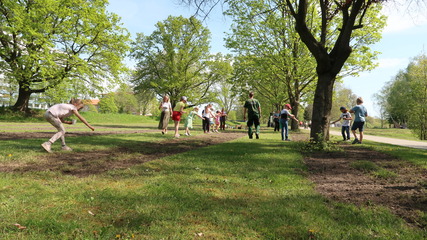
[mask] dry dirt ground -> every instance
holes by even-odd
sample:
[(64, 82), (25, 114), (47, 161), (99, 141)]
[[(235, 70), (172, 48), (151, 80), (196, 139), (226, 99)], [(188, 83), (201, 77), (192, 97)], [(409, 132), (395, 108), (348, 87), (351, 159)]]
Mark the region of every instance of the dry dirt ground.
[[(427, 169), (422, 169), (388, 155), (358, 146), (345, 144), (341, 145), (344, 151), (331, 153), (321, 152), (312, 153), (304, 158), (309, 170), (309, 177), (315, 184), (317, 191), (329, 200), (355, 204), (359, 206), (366, 206), (379, 205), (387, 207), (395, 214), (400, 216), (413, 226), (427, 228), (426, 220), (420, 220), (420, 213), (427, 214)], [(65, 153), (61, 152), (43, 155), (36, 161), (24, 165), (0, 164), (0, 172), (15, 172), (20, 173), (32, 171), (43, 171), (47, 170), (60, 172), (81, 177), (105, 172), (114, 169), (122, 169), (167, 156), (214, 144), (221, 143), (245, 136), (244, 132), (229, 132), (219, 134), (203, 134), (187, 138), (168, 140), (157, 142), (141, 142), (139, 146), (134, 146), (130, 149), (124, 148), (102, 151)], [(368, 160), (389, 171), (396, 173), (396, 177), (387, 179), (374, 177), (369, 173), (352, 168), (351, 163), (359, 160)], [(0, 140), (30, 138), (50, 138), (53, 132), (31, 133), (0, 133)], [(66, 137), (126, 133), (138, 133), (158, 131), (158, 130), (121, 130), (113, 132), (69, 132)], [(300, 134), (296, 134), (291, 136), (294, 141), (306, 140), (307, 136)]]
[[(395, 214), (400, 216), (407, 221), (410, 225), (422, 228), (426, 228), (427, 221), (420, 218), (422, 213), (427, 214), (427, 169), (420, 168), (391, 156), (358, 146), (348, 145), (342, 145), (344, 152), (320, 153), (316, 153), (306, 157), (305, 161), (309, 169), (310, 178), (315, 184), (316, 190), (330, 200), (355, 204), (359, 206), (366, 206), (379, 205), (387, 207)], [(379, 178), (372, 175), (371, 173), (353, 168), (351, 163), (358, 160), (370, 161), (387, 170), (397, 174), (391, 178)]]

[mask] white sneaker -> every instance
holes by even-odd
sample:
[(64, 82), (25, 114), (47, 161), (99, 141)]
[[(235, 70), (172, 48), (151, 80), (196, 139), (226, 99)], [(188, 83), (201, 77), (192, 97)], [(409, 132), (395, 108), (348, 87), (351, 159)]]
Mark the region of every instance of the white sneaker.
[(42, 144), (41, 145), (48, 153), (52, 153), (51, 148), (51, 143), (49, 142), (45, 142)]
[(62, 149), (64, 151), (72, 151), (72, 148), (71, 148), (67, 146), (62, 146), (61, 150)]
[(186, 133), (185, 134), (186, 136), (190, 136), (190, 134)]

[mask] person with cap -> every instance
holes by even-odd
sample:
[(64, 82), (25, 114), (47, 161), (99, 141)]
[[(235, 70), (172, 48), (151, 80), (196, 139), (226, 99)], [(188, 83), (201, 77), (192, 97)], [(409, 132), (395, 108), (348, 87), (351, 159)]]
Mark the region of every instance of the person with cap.
[(186, 105), (187, 101), (187, 97), (183, 96), (182, 96), (180, 100), (175, 106), (173, 109), (172, 118), (174, 120), (175, 126), (175, 138), (177, 138), (180, 136), (178, 132), (179, 130), (179, 125), (181, 118), (182, 114), (185, 114), (184, 109)]
[(343, 141), (350, 141), (350, 123), (352, 119), (352, 117), (348, 110), (344, 107), (342, 107), (344, 106), (340, 107), (340, 111), (342, 112), (338, 120), (331, 122), (334, 124), (342, 119), (344, 120), (342, 124), (341, 131), (343, 139)]
[(281, 136), (283, 141), (290, 141), (290, 139), (288, 137), (288, 120), (289, 118), (293, 119), (298, 122), (300, 121), (297, 119), (296, 119), (295, 115), (291, 114), (290, 111), (292, 108), (290, 104), (285, 104), (283, 108), (280, 113), (280, 120), (281, 132)]

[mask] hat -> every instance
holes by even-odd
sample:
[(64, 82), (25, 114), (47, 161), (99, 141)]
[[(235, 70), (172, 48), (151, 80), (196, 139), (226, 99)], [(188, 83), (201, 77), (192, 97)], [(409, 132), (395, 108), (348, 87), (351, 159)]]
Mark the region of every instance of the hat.
[(187, 101), (187, 97), (185, 96), (183, 96), (182, 95), (181, 100)]
[(288, 109), (292, 109), (291, 105), (289, 104), (285, 104), (285, 105)]
[(346, 107), (342, 106), (341, 108), (340, 106), (340, 110), (346, 110)]

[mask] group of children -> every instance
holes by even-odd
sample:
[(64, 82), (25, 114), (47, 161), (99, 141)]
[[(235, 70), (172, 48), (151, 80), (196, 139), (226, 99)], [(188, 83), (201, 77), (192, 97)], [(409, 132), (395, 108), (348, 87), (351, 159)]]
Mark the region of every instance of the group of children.
[[(225, 130), (225, 118), (227, 115), (224, 110), (215, 112), (212, 107), (212, 104), (207, 104), (202, 112), (202, 115), (199, 114), (199, 108), (197, 107), (193, 108), (188, 114), (185, 120), (184, 126), (185, 130), (185, 136), (190, 136), (191, 135), (190, 131), (193, 127), (193, 120), (196, 116), (203, 120), (202, 124), (204, 133), (217, 132), (219, 128)], [(172, 119), (175, 124), (175, 136), (176, 138), (180, 137), (179, 130), (179, 125), (181, 121), (181, 116), (188, 112), (184, 111), (187, 101), (187, 97), (183, 96), (173, 109), (170, 103), (169, 97), (164, 96), (162, 101), (159, 107), (162, 111), (160, 120), (158, 128), (162, 130), (162, 134), (166, 134), (169, 121), (169, 117), (172, 111)], [(216, 126), (211, 130), (211, 125)]]
[[(354, 113), (355, 118), (354, 119), (352, 127), (351, 125), (351, 130), (355, 138), (355, 140), (351, 143), (356, 144), (361, 144), (363, 140), (363, 135), (365, 122), (368, 115), (367, 109), (363, 105), (363, 100), (360, 96), (356, 101), (357, 105), (348, 111), (345, 107), (340, 107), (341, 113), (340, 118), (332, 122), (334, 124), (342, 119), (343, 121), (341, 129), (342, 136), (344, 141), (350, 141), (350, 123), (353, 119), (350, 113)], [(359, 131), (359, 139), (357, 136), (356, 132), (357, 128)]]
[[(82, 100), (76, 99), (72, 99), (69, 104), (58, 104), (54, 105), (47, 110), (44, 116), (46, 120), (54, 126), (58, 130), (49, 141), (45, 142), (41, 145), (47, 152), (51, 152), (51, 145), (60, 138), (62, 145), (62, 150), (71, 151), (72, 149), (65, 144), (65, 129), (62, 123), (69, 124), (74, 124), (74, 121), (66, 121), (64, 119), (74, 114), (78, 118), (89, 128), (93, 131), (96, 130), (77, 112), (84, 107)], [(354, 113), (354, 121), (351, 130), (354, 135), (355, 139), (352, 144), (361, 144), (363, 140), (364, 125), (368, 114), (366, 108), (362, 105), (364, 100), (360, 97), (356, 99), (357, 105), (348, 111), (345, 107), (340, 107), (341, 113), (340, 118), (332, 123), (336, 123), (342, 119), (342, 134), (344, 142), (350, 140), (350, 121), (353, 119), (350, 113)], [(218, 128), (225, 129), (225, 120), (226, 114), (223, 109), (215, 112), (212, 107), (212, 103), (205, 106), (201, 116), (198, 112), (199, 110), (198, 106), (189, 112), (184, 125), (185, 131), (185, 135), (190, 136), (190, 129), (193, 128), (193, 119), (196, 116), (203, 120), (203, 127), (204, 133), (218, 132)], [(165, 96), (160, 104), (159, 108), (162, 111), (159, 124), (159, 129), (161, 129), (163, 134), (167, 134), (167, 126), (171, 115), (174, 121), (175, 133), (176, 139), (180, 136), (178, 132), (182, 114), (186, 113), (184, 109), (188, 100), (184, 95), (172, 110), (169, 97)], [(246, 111), (248, 114), (248, 119), (247, 123), (249, 139), (253, 139), (253, 131), (252, 126), (255, 125), (255, 133), (257, 140), (259, 137), (259, 132), (261, 113), (261, 108), (259, 102), (254, 98), (254, 94), (251, 92), (244, 106), (244, 119), (246, 122)], [(294, 115), (290, 113), (291, 108), (290, 104), (285, 104), (278, 117), (281, 128), (281, 136), (283, 141), (289, 141), (288, 132), (288, 118), (298, 121)], [(211, 130), (210, 127), (212, 119), (216, 127)], [(356, 130), (359, 130), (359, 138), (357, 137)]]

